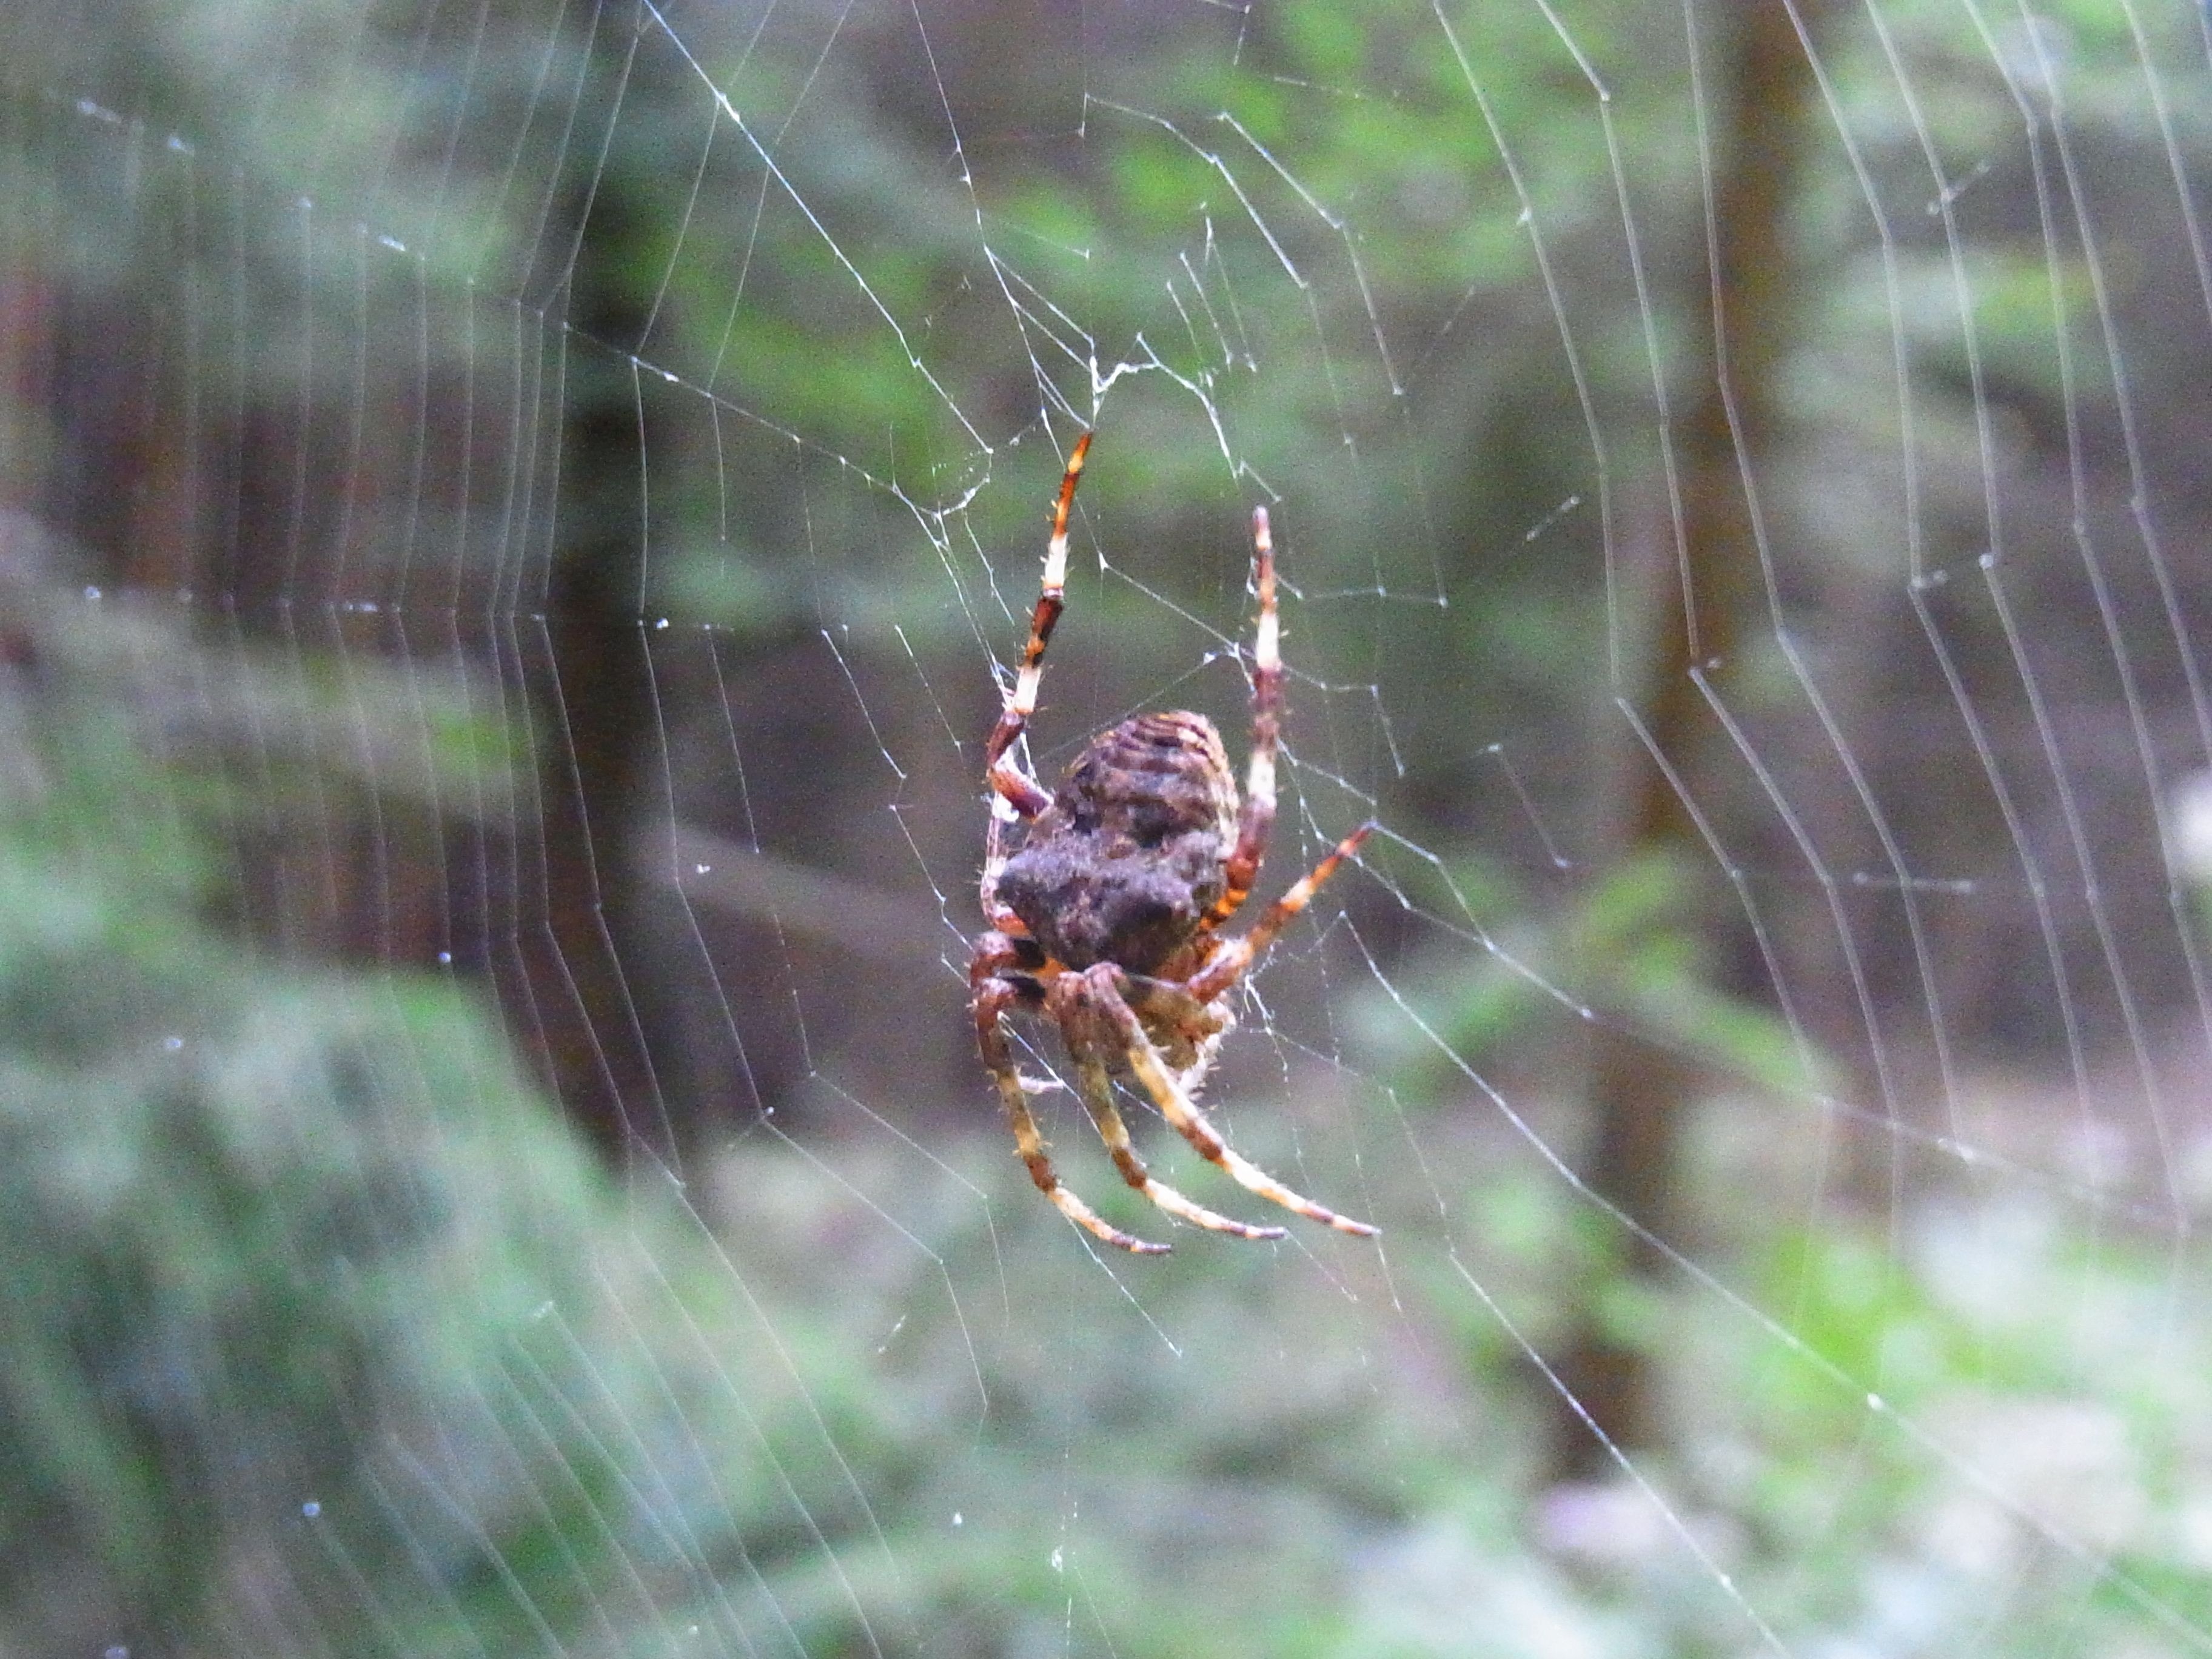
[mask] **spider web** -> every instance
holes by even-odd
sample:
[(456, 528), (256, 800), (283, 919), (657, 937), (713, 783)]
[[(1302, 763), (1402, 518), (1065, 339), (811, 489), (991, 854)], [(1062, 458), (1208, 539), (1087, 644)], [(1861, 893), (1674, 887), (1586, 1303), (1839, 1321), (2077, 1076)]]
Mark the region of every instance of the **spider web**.
[[(2205, 1261), (2212, 703), (2206, 695), (2207, 18), (2181, 5), (1384, 6), (1355, 21), (1319, 7), (362, 6), (291, 3), (9, 14), (5, 639), (11, 1213), (7, 1639), (31, 1652), (2188, 1654), (2212, 1650)], [(1206, 1103), (1233, 1146), (1315, 1200), (1383, 1226), (1379, 1246), (1301, 1226), (1268, 1248), (1174, 1229), (1118, 1186), (1040, 1029), (1019, 1033), (1063, 1179), (1173, 1257), (1132, 1261), (1066, 1226), (1025, 1183), (974, 1055), (964, 983), (985, 817), (980, 756), (1035, 602), (1048, 501), (1074, 436), (1094, 427), (1066, 599), (1027, 746), (1041, 778), (1129, 713), (1190, 707), (1245, 744), (1250, 507), (1274, 516), (1288, 673), (1282, 807), (1255, 905), (1370, 817), (1381, 828), (1249, 981)], [(1202, 1204), (1263, 1216), (1130, 1097), (1146, 1158)], [(1608, 1166), (1603, 1123), (1671, 1100), (1653, 1139)]]

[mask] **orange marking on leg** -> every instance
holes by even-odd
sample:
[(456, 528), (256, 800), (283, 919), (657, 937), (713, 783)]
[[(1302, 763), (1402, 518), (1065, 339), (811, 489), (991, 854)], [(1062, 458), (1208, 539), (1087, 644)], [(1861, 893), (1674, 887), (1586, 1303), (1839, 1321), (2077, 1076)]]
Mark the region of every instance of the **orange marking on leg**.
[(1035, 819), (1050, 806), (1052, 795), (1013, 764), (1002, 760), (991, 768), (987, 779), (994, 793), (1010, 804), (1017, 817), (1023, 820)]
[(1243, 975), (1285, 927), (1307, 907), (1316, 892), (1377, 827), (1370, 821), (1346, 837), (1310, 872), (1285, 893), (1244, 936), (1228, 941), (1186, 985), (1190, 994), (1205, 1002), (1217, 998)]
[(1074, 445), (1057, 497), (1042, 583), (1015, 687), (985, 745), (987, 772), (994, 787), (1033, 817), (1042, 806), (1030, 807), (1015, 778), (1034, 795), (1037, 787), (1017, 772), (1002, 779), (1000, 763), (1036, 709), (1041, 679), (1042, 662), (1056, 623), (1063, 611), (1068, 546), (1067, 526), (1077, 485), (1093, 434), (1085, 431)]

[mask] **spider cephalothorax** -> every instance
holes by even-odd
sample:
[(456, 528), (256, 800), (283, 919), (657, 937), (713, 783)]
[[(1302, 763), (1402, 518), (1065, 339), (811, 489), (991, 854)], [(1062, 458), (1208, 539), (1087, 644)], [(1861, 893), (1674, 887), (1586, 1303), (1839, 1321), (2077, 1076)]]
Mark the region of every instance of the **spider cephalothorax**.
[[(1376, 1231), (1299, 1196), (1231, 1150), (1192, 1098), (1232, 1017), (1222, 1000), (1262, 951), (1372, 828), (1356, 830), (1237, 939), (1218, 933), (1249, 896), (1273, 825), (1282, 683), (1272, 546), (1266, 509), (1254, 511), (1254, 581), (1261, 608), (1253, 653), (1253, 735), (1247, 787), (1241, 799), (1220, 738), (1210, 720), (1186, 710), (1135, 716), (1091, 738), (1049, 796), (1012, 755), (1036, 705), (1043, 654), (1063, 606), (1069, 511), (1091, 436), (1075, 444), (1057, 499), (1042, 584), (1020, 672), (985, 748), (994, 806), (981, 896), (992, 928), (976, 940), (969, 973), (979, 1043), (1034, 1182), (1070, 1218), (1105, 1241), (1139, 1254), (1166, 1250), (1112, 1227), (1060, 1183), (1026, 1097), (1033, 1087), (1014, 1064), (1004, 1020), (1016, 1008), (1042, 1012), (1059, 1027), (1073, 1061), (1075, 1085), (1125, 1181), (1168, 1212), (1203, 1227), (1255, 1240), (1283, 1237), (1283, 1228), (1252, 1226), (1207, 1211), (1148, 1175), (1112, 1099), (1112, 1073), (1130, 1074), (1191, 1146), (1248, 1188), (1314, 1220), (1361, 1236)], [(1030, 826), (1019, 851), (1006, 854), (1004, 833), (1015, 822)]]

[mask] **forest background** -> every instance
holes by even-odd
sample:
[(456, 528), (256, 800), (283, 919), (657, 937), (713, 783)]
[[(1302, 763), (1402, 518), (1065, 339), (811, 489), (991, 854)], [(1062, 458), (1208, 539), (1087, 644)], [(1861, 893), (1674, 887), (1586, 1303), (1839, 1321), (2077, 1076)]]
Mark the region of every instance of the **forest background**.
[[(0, 1652), (2176, 1655), (2212, 1650), (2212, 1346), (2202, 1218), (2212, 1197), (2212, 251), (2199, 220), (2212, 143), (2212, 51), (2200, 7), (2123, 1), (1079, 6), (88, 1), (0, 11)], [(1380, 830), (1255, 978), (1209, 1101), (1241, 1149), (1385, 1236), (1253, 1247), (1180, 1229), (1164, 1263), (1102, 1254), (1030, 1189), (975, 1056), (964, 980), (985, 822), (981, 749), (1020, 651), (1065, 456), (1097, 428), (1031, 755), (1049, 780), (1092, 732), (1138, 708), (1199, 708), (1245, 750), (1250, 508), (1275, 515), (1290, 667), (1285, 801), (1263, 897), (1370, 817)], [(1057, 1038), (1024, 1028), (1063, 1176), (1126, 1225), (1148, 1228), (1055, 1077)], [(1145, 1150), (1207, 1203), (1234, 1204), (1133, 1101)]]

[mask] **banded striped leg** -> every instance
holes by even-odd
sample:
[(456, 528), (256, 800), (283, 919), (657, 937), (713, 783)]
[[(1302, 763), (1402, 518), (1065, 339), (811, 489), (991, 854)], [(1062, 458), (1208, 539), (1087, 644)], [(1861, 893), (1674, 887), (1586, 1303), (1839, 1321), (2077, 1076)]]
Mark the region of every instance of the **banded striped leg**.
[(1252, 686), (1252, 728), (1247, 781), (1236, 842), (1224, 865), (1225, 888), (1200, 927), (1209, 932), (1230, 920), (1247, 899), (1264, 857), (1277, 808), (1276, 766), (1283, 703), (1283, 675), (1271, 530), (1266, 507), (1257, 507), (1253, 514), (1254, 560), (1253, 580), (1260, 606), (1255, 637)]
[(1253, 1241), (1265, 1242), (1286, 1237), (1286, 1230), (1279, 1226), (1259, 1226), (1239, 1222), (1203, 1207), (1151, 1176), (1132, 1145), (1126, 1126), (1112, 1100), (1109, 1076), (1103, 1063), (1094, 1056), (1075, 1059), (1077, 1087), (1113, 1160), (1126, 1182), (1162, 1210), (1200, 1227)]
[(1170, 1247), (1138, 1238), (1111, 1225), (1061, 1184), (1049, 1158), (1047, 1145), (1027, 1102), (1027, 1090), (1014, 1061), (1003, 1023), (1007, 1010), (1027, 1000), (1022, 988), (1008, 979), (986, 975), (977, 981), (973, 1007), (979, 1043), (985, 1064), (995, 1080), (1017, 1147), (1035, 1185), (1067, 1218), (1109, 1244), (1138, 1255), (1166, 1254)]
[(1170, 1124), (1198, 1152), (1250, 1191), (1297, 1213), (1339, 1231), (1364, 1237), (1377, 1236), (1379, 1228), (1340, 1215), (1297, 1194), (1233, 1151), (1188, 1096), (1116, 987), (1120, 970), (1107, 963), (1083, 971), (1085, 995), (1110, 1020), (1126, 1047), (1131, 1068)]
[(1183, 988), (1200, 1001), (1209, 1002), (1220, 996), (1249, 968), (1285, 925), (1305, 908), (1314, 896), (1343, 861), (1352, 855), (1377, 825), (1370, 821), (1346, 838), (1310, 872), (1276, 901), (1251, 928), (1239, 938), (1224, 940), (1202, 969)]
[(986, 742), (986, 778), (994, 793), (981, 892), (983, 910), (994, 927), (1004, 928), (1012, 918), (996, 897), (997, 881), (1006, 862), (1005, 832), (1010, 823), (1034, 819), (1050, 805), (1051, 795), (1009, 754), (1036, 708), (1043, 657), (1063, 607), (1068, 550), (1068, 523), (1074, 495), (1093, 434), (1081, 434), (1072, 452), (1057, 495), (1038, 601), (1033, 611), (1030, 633), (1013, 690), (1005, 697), (1000, 714)]
[(1088, 431), (1079, 438), (1071, 453), (1056, 500), (1039, 598), (1032, 613), (1030, 630), (1013, 690), (1005, 699), (1000, 716), (986, 742), (987, 777), (994, 790), (1023, 817), (1034, 817), (1048, 806), (1050, 797), (1018, 763), (1005, 758), (1036, 710), (1044, 654), (1063, 607), (1068, 552), (1068, 525), (1072, 505), (1093, 434)]

